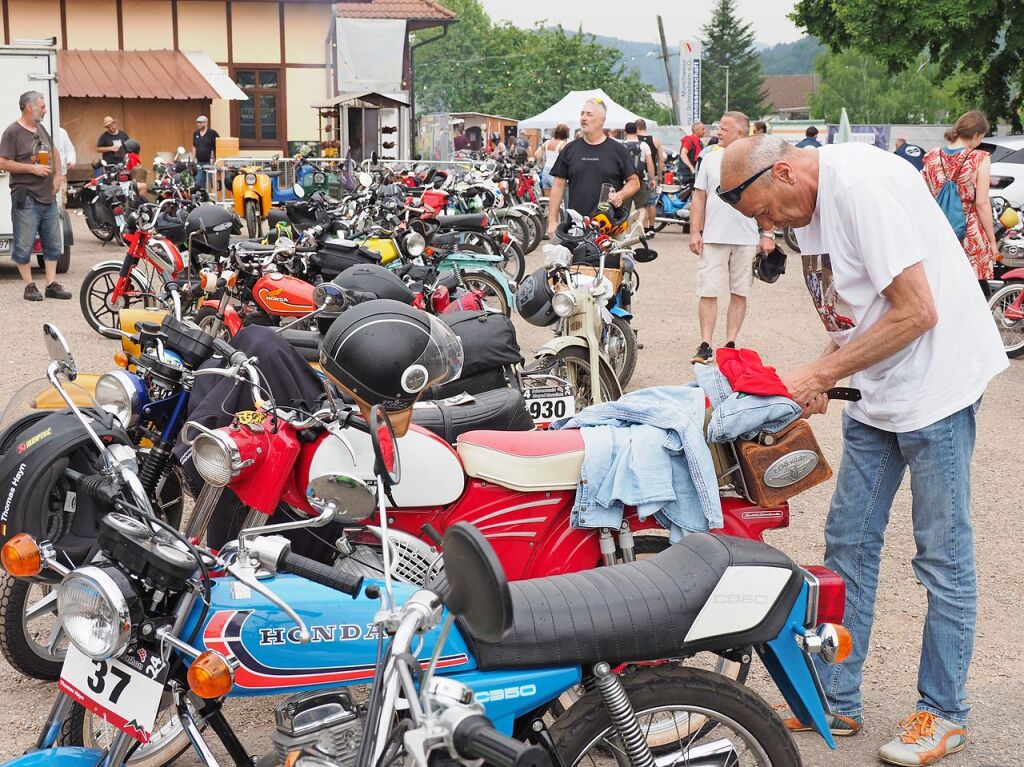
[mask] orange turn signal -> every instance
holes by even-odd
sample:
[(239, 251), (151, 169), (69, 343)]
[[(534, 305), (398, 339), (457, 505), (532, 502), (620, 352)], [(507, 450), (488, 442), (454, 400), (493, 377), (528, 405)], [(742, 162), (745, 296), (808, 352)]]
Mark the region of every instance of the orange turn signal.
[(841, 624), (835, 623), (825, 623), (818, 626), (817, 633), (822, 641), (821, 655), (823, 660), (828, 663), (840, 663), (847, 659), (852, 651), (853, 645), (852, 636), (848, 628)]
[(288, 752), (284, 763), (284, 767), (294, 767), (296, 763), (302, 756), (302, 751), (298, 750)]
[(42, 569), (42, 556), (40, 548), (34, 538), (27, 533), (19, 533), (6, 542), (0, 550), (0, 559), (5, 570), (14, 577), (30, 577), (38, 575)]
[(129, 358), (127, 354), (123, 351), (117, 351), (114, 356), (114, 361), (117, 366), (123, 369), (127, 369), (129, 362)]
[(230, 665), (223, 655), (213, 650), (208, 650), (200, 654), (190, 666), (187, 675), (188, 687), (198, 696), (205, 699), (214, 699), (222, 697), (230, 691), (233, 685), (233, 672)]

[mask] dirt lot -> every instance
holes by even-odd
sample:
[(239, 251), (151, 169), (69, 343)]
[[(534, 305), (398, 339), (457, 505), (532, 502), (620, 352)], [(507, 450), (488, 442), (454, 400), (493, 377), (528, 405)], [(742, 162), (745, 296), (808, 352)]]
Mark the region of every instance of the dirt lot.
[[(1024, 572), (1015, 538), (1024, 508), (1024, 489), (1004, 464), (1005, 450), (1020, 442), (1021, 416), (1015, 393), (1024, 383), (1024, 363), (1016, 362), (989, 387), (980, 415), (973, 485), (980, 595), (977, 643), (969, 688), (973, 705), (972, 736), (969, 749), (942, 764), (976, 767), (1024, 765), (1018, 740), (1021, 707), (1018, 687), (1024, 680), (1024, 663), (1014, 644), (1024, 633)], [(909, 566), (914, 549), (910, 519), (909, 481), (896, 498), (881, 575), (874, 638), (865, 671), (866, 724), (863, 733), (841, 742), (834, 755), (814, 735), (797, 736), (807, 765), (876, 765), (876, 747), (893, 736), (898, 720), (912, 711), (916, 700), (916, 662), (927, 598)], [(40, 329), (43, 321), (57, 322), (69, 340), (82, 371), (110, 369), (115, 344), (90, 331), (79, 311), (77, 292), (85, 272), (93, 263), (123, 255), (116, 246), (101, 247), (76, 217), (77, 244), (70, 273), (60, 278), (76, 297), (68, 302), (24, 303), (18, 274), (10, 262), (0, 263), (0, 301), (4, 330), (0, 335), (0, 407), (23, 383), (44, 373), (46, 359)], [(695, 262), (680, 234), (665, 232), (654, 241), (660, 260), (642, 267), (642, 287), (635, 301), (636, 323), (642, 344), (633, 387), (686, 382), (692, 377), (688, 362), (698, 339), (693, 291)], [(810, 359), (825, 345), (826, 337), (801, 284), (795, 262), (776, 286), (756, 285), (741, 343), (759, 350), (766, 361), (783, 369)], [(0, 757), (14, 756), (34, 741), (55, 692), (53, 686), (21, 678), (0, 660), (0, 717), (8, 734), (0, 748)], [(822, 532), (832, 487), (830, 482), (793, 500), (791, 529), (771, 533), (770, 542), (803, 563), (820, 562), (823, 556)], [(232, 706), (231, 714), (248, 744), (257, 754), (263, 750), (272, 721), (273, 701), (250, 701)], [(840, 457), (840, 408), (835, 406), (829, 414), (813, 419), (816, 434), (834, 468)], [(521, 324), (521, 345), (527, 351), (546, 339), (546, 332)], [(779, 697), (758, 672), (753, 683), (773, 704)], [(717, 341), (724, 342), (724, 309)], [(196, 764), (187, 753), (177, 764)]]

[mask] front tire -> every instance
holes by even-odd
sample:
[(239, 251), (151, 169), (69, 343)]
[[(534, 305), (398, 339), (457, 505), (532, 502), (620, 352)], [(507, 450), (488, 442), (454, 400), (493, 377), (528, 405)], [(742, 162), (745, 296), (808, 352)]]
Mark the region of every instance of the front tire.
[(494, 277), (482, 272), (475, 272), (469, 273), (463, 272), (463, 282), (468, 289), (480, 289), (483, 293), (482, 300), (486, 308), (495, 311), (499, 311), (507, 317), (510, 316), (510, 306), (503, 287)]
[(246, 200), (244, 208), (247, 231), (247, 235), (251, 240), (260, 236), (261, 225), (259, 213), (259, 205), (257, 200)]
[(993, 294), (989, 300), (988, 305), (1000, 335), (1004, 350), (1009, 358), (1015, 358), (1024, 355), (1024, 319), (1014, 320), (1006, 318), (1006, 311), (1013, 303), (1017, 301), (1024, 289), (1024, 282), (1012, 282), (1005, 285)]
[[(671, 726), (676, 741), (660, 745), (649, 743), (659, 756), (671, 755), (673, 764), (685, 764), (697, 747), (728, 739), (733, 745), (733, 759), (721, 762), (737, 766), (754, 764), (763, 767), (801, 767), (801, 758), (790, 734), (768, 704), (749, 689), (713, 673), (672, 665), (645, 668), (620, 677), (642, 730), (651, 735), (656, 725), (663, 723)], [(585, 761), (602, 761), (613, 763), (624, 756), (608, 712), (599, 693), (593, 689), (554, 722), (549, 731), (565, 767), (576, 767)]]
[(124, 295), (115, 302), (111, 297), (120, 276), (120, 266), (106, 265), (95, 268), (88, 273), (80, 289), (80, 305), (83, 315), (90, 326), (98, 332), (101, 326), (119, 328), (119, 310), (141, 303), (144, 308), (156, 308), (160, 303), (153, 293), (148, 291), (146, 286), (134, 271), (129, 275), (131, 289), (128, 295)]
[(626, 386), (634, 374), (637, 362), (638, 350), (638, 344), (636, 334), (629, 321), (622, 317), (613, 317), (612, 322), (604, 327), (602, 342), (602, 348), (612, 365), (622, 387)]
[(501, 252), (505, 260), (502, 266), (502, 270), (509, 280), (517, 284), (522, 281), (525, 271), (525, 255), (521, 246), (514, 240), (512, 240), (506, 245), (501, 246)]
[[(0, 578), (0, 653), (17, 672), (25, 676), (45, 681), (55, 681), (59, 678), (66, 651), (67, 641), (56, 613), (55, 584), (34, 583), (17, 579), (4, 572)], [(31, 611), (36, 613), (30, 617), (26, 614)], [(52, 612), (47, 606), (52, 603)]]
[[(130, 767), (162, 767), (173, 762), (191, 747), (188, 737), (177, 718), (170, 695), (165, 693), (150, 742), (138, 748), (124, 764)], [(112, 740), (119, 732), (96, 715), (76, 703), (67, 719), (63, 722), (59, 738), (59, 745), (93, 748), (102, 751), (108, 748)]]
[[(579, 346), (571, 346), (563, 349), (557, 353), (555, 366), (560, 369), (559, 375), (571, 383), (575, 392), (577, 413), (584, 408), (594, 403), (592, 391), (592, 374), (589, 353)], [(621, 394), (620, 385), (611, 367), (602, 365), (599, 373), (602, 400), (606, 402), (616, 400)]]

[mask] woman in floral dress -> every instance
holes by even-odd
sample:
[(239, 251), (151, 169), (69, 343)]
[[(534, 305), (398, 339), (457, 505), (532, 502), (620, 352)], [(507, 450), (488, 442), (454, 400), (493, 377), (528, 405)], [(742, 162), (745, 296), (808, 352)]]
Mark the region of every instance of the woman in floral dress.
[(977, 148), (989, 130), (989, 125), (982, 112), (970, 111), (960, 117), (952, 129), (946, 132), (947, 146), (929, 150), (924, 157), (922, 174), (932, 194), (937, 197), (947, 180), (954, 180), (959, 191), (967, 224), (966, 235), (961, 243), (985, 295), (989, 295), (988, 280), (993, 278), (993, 262), (999, 253), (994, 231), (989, 192), (991, 163), (989, 153)]

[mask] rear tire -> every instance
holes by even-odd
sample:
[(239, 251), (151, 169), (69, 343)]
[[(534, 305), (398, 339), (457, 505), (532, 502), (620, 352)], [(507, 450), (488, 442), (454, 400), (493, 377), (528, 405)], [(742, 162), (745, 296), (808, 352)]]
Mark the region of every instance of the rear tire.
[(1016, 301), (1024, 290), (1024, 283), (1018, 282), (1012, 282), (1005, 285), (993, 294), (989, 300), (988, 305), (1001, 338), (1004, 350), (1009, 358), (1015, 358), (1024, 355), (1024, 319), (1013, 321), (1006, 318), (1005, 313), (1007, 308)]
[(521, 246), (514, 239), (506, 245), (501, 245), (501, 251), (505, 261), (502, 266), (502, 270), (509, 279), (517, 284), (522, 281), (525, 273), (525, 255)]
[[(650, 744), (657, 755), (691, 747), (709, 724), (715, 740), (734, 732), (738, 747), (746, 746), (762, 767), (801, 767), (801, 758), (791, 735), (769, 705), (751, 690), (713, 673), (671, 665), (662, 665), (619, 676), (643, 731), (645, 720), (649, 722), (646, 731), (653, 736), (654, 717), (673, 709), (679, 711), (664, 724), (675, 722), (676, 742), (669, 746)], [(608, 711), (598, 691), (594, 689), (555, 721), (549, 731), (565, 767), (575, 767), (597, 747), (611, 764), (620, 748)], [(688, 761), (687, 753), (672, 761), (680, 765)], [(695, 722), (680, 718), (687, 714), (697, 717)], [(691, 726), (684, 732), (678, 725), (679, 721)]]

